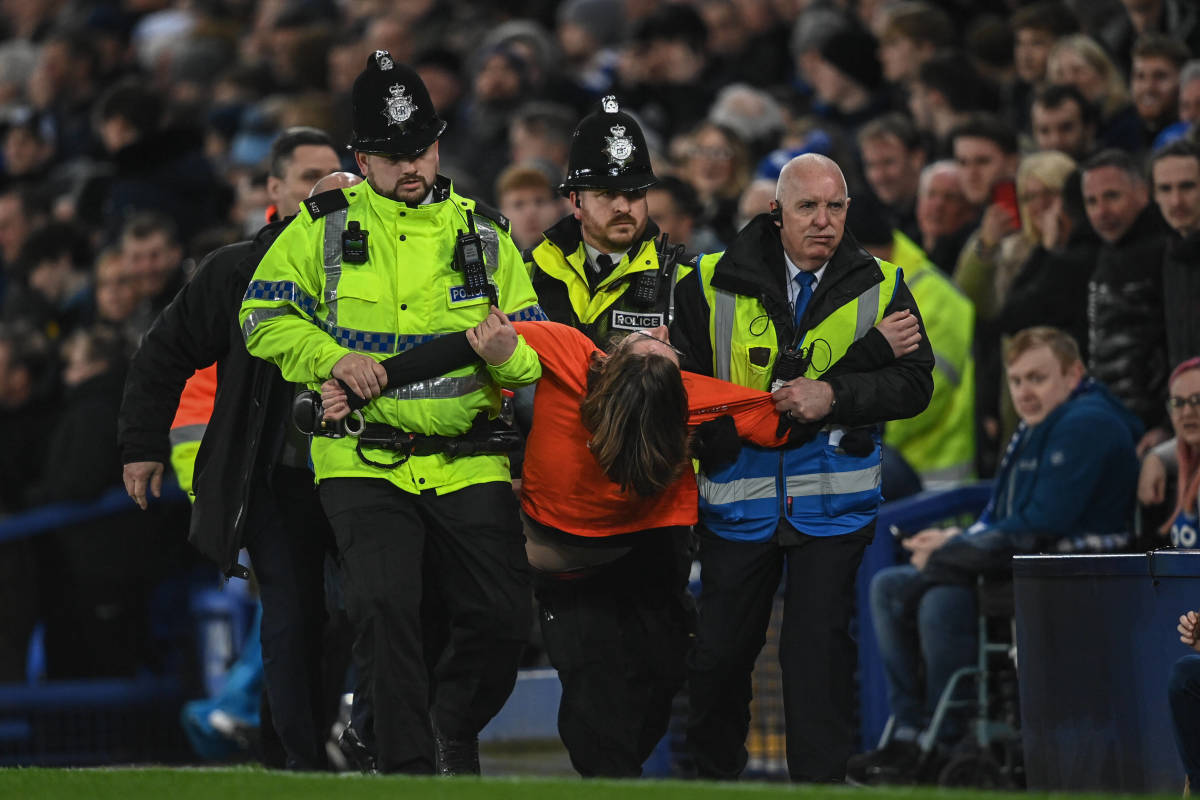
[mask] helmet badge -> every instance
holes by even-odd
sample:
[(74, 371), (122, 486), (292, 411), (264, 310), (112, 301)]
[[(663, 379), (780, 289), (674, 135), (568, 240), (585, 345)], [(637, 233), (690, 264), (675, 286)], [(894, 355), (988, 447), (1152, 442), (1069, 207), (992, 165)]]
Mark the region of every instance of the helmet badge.
[(611, 136), (605, 137), (606, 145), (605, 151), (609, 158), (611, 164), (622, 167), (631, 159), (636, 147), (630, 137), (625, 136), (626, 128), (620, 124), (610, 127)]
[(615, 95), (606, 95), (601, 102), (603, 111), (607, 113), (617, 113), (619, 110), (619, 106), (617, 101)]
[(382, 112), (389, 125), (403, 126), (418, 108), (413, 102), (411, 94), (404, 94), (405, 86), (398, 84), (393, 84), (389, 89), (390, 97), (386, 99), (386, 105)]
[(376, 60), (377, 65), (381, 71), (388, 71), (392, 69), (394, 65), (394, 63), (387, 50), (376, 50), (374, 55)]

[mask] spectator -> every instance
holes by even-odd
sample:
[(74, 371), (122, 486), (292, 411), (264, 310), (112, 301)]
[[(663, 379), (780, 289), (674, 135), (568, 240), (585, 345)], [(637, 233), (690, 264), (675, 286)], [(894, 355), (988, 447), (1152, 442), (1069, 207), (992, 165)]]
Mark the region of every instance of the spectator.
[(1009, 101), (1010, 116), (1008, 120), (1015, 130), (1026, 131), (1029, 121), (1028, 110), (1031, 97), (1045, 84), (1049, 54), (1058, 38), (1078, 31), (1078, 20), (1061, 0), (1041, 0), (1016, 9), (1008, 20), (1014, 36), (1013, 61), (1016, 80)]
[(509, 219), (511, 236), (519, 249), (526, 251), (536, 246), (542, 239), (542, 233), (565, 214), (564, 205), (544, 172), (535, 167), (517, 163), (505, 169), (498, 178), (495, 190), (500, 212)]
[(569, 0), (558, 7), (556, 31), (557, 41), (563, 55), (565, 72), (576, 85), (590, 93), (602, 94), (610, 88), (616, 70), (617, 48), (621, 42), (624, 24), (621, 0)]
[(1162, 268), (1166, 239), (1163, 222), (1156, 208), (1150, 205), (1145, 177), (1131, 156), (1118, 150), (1104, 150), (1083, 166), (1083, 195), (1089, 221), (1103, 243), (1089, 285), (1088, 302), (1090, 371), (1140, 418), (1148, 433), (1139, 444), (1139, 454), (1166, 439), (1163, 403), (1168, 372), (1164, 322)]
[(904, 89), (916, 79), (921, 65), (941, 51), (955, 46), (957, 35), (950, 17), (941, 9), (923, 2), (901, 2), (887, 8), (879, 34), (878, 58), (882, 68), (883, 78), (890, 83)]
[(0, 263), (5, 273), (10, 272), (17, 263), (23, 246), (30, 232), (44, 221), (46, 213), (32, 187), (20, 184), (12, 184), (0, 190)]
[(177, 237), (174, 225), (168, 218), (146, 211), (129, 219), (122, 228), (120, 239), (120, 248), (129, 270), (136, 277), (139, 300), (147, 305), (152, 319), (174, 296), (185, 280), (182, 265), (182, 247)]
[(20, 261), (25, 281), (8, 294), (4, 306), (4, 319), (23, 318), (42, 331), (49, 340), (58, 341), (83, 324), (90, 321), (94, 313), (94, 305), (88, 271), (92, 256), (85, 232), (70, 224), (53, 222), (32, 231), (22, 250)]
[(683, 159), (678, 175), (691, 185), (697, 194), (702, 210), (698, 220), (704, 225), (711, 227), (720, 241), (731, 241), (734, 231), (734, 221), (738, 199), (750, 180), (749, 154), (745, 143), (731, 130), (710, 122), (703, 122), (687, 136)]
[(44, 336), (26, 324), (11, 322), (0, 328), (0, 427), (6, 447), (0, 449), (0, 516), (6, 516), (27, 509), (30, 488), (42, 475), (42, 460), (30, 456), (41, 451), (47, 431), (52, 428), (57, 414), (57, 399), (53, 390), (57, 377), (57, 363)]
[(1193, 52), (1200, 50), (1200, 13), (1195, 4), (1182, 0), (1121, 0), (1125, 14), (1110, 14), (1100, 33), (1106, 48), (1118, 58), (1120, 64), (1129, 64), (1131, 52), (1139, 38), (1148, 34), (1167, 34), (1181, 41)]
[(534, 101), (520, 106), (513, 115), (508, 129), (509, 159), (511, 164), (539, 164), (552, 173), (558, 182), (565, 176), (568, 156), (576, 116), (569, 108), (556, 104)]
[(95, 120), (98, 133), (114, 165), (114, 172), (107, 186), (107, 198), (102, 210), (91, 209), (89, 218), (103, 217), (110, 236), (116, 236), (128, 218), (140, 211), (153, 211), (171, 218), (183, 242), (218, 222), (225, 215), (223, 190), (203, 152), (203, 139), (198, 131), (181, 127), (165, 128), (163, 102), (158, 94), (138, 81), (131, 79), (111, 88), (95, 103)]
[(939, 156), (951, 153), (949, 137), (955, 128), (968, 120), (971, 114), (994, 106), (994, 89), (984, 81), (968, 58), (957, 52), (947, 52), (936, 56), (923, 63), (911, 85), (908, 106), (918, 130), (932, 137), (934, 141), (934, 153)]
[(1181, 120), (1193, 126), (1200, 120), (1200, 60), (1193, 59), (1186, 64), (1180, 74), (1179, 116)]
[(1032, 106), (1032, 130), (1036, 149), (1043, 151), (1059, 151), (1080, 163), (1094, 152), (1096, 124), (1094, 108), (1076, 87), (1068, 84), (1048, 84), (1037, 91)]
[(1144, 146), (1142, 124), (1130, 100), (1124, 81), (1116, 66), (1096, 41), (1083, 34), (1072, 34), (1059, 40), (1050, 53), (1047, 71), (1050, 82), (1074, 85), (1098, 111), (1098, 142), (1100, 146), (1117, 148), (1138, 153)]
[(1155, 201), (1163, 217), (1174, 233), (1167, 242), (1163, 271), (1163, 293), (1168, 363), (1176, 364), (1200, 352), (1200, 276), (1196, 267), (1200, 264), (1200, 147), (1189, 141), (1177, 141), (1155, 152), (1151, 160), (1151, 180)]
[(1147, 34), (1139, 38), (1133, 51), (1133, 63), (1130, 81), (1130, 92), (1134, 105), (1143, 124), (1145, 142), (1152, 144), (1163, 130), (1178, 119), (1178, 108), (1181, 70), (1189, 58), (1189, 50), (1180, 42), (1166, 34)]
[(109, 326), (116, 330), (131, 344), (139, 342), (144, 330), (138, 330), (135, 326), (135, 318), (138, 307), (137, 279), (117, 247), (111, 246), (101, 251), (95, 260), (92, 282), (95, 300), (96, 324)]
[[(969, 203), (984, 210), (981, 222), (962, 249), (955, 270), (955, 279), (974, 303), (980, 318), (989, 319), (995, 315), (996, 299), (992, 288), (1004, 242), (1018, 232), (1020, 224), (1014, 181), (1019, 158), (1015, 133), (998, 119), (989, 115), (977, 115), (957, 128), (951, 134), (953, 153), (961, 171), (963, 193)], [(1013, 239), (1002, 254), (1005, 269), (1015, 268), (1027, 253), (1009, 251), (1020, 246)]]
[(786, 126), (784, 109), (769, 93), (746, 84), (735, 83), (726, 86), (719, 92), (708, 113), (708, 121), (733, 131), (749, 148), (752, 160), (759, 158), (776, 147)]
[(953, 159), (933, 162), (922, 170), (918, 186), (916, 217), (921, 236), (921, 246), (935, 264), (947, 274), (952, 274), (963, 246), (977, 225), (978, 211), (967, 199), (962, 188), (961, 168)]
[[(775, 4), (761, 0), (746, 3), (741, 0), (702, 0), (697, 5), (709, 32), (707, 50), (714, 64), (713, 71), (719, 82), (728, 85), (746, 84), (766, 90), (773, 90), (786, 84), (792, 73), (791, 57), (788, 51), (790, 27), (781, 20), (783, 14)], [(755, 145), (755, 137), (748, 137), (748, 141)], [(811, 6), (802, 17), (813, 12)], [(728, 125), (730, 120), (719, 120)]]
[[(1033, 252), (1020, 269), (1007, 294), (997, 317), (997, 325), (1001, 336), (1012, 336), (1026, 328), (1038, 326), (1056, 327), (1072, 336), (1078, 342), (1087, 343), (1087, 309), (1088, 284), (1096, 262), (1100, 241), (1088, 222), (1083, 203), (1080, 173), (1076, 170), (1066, 176), (1058, 193), (1050, 196), (1049, 207), (1038, 217), (1031, 217), (1039, 238)], [(1058, 184), (1054, 175), (1042, 172), (1050, 188)], [(1080, 347), (1085, 363), (1088, 354)]]
[(737, 231), (741, 231), (749, 221), (760, 214), (764, 214), (769, 212), (775, 193), (776, 179), (757, 178), (748, 185), (739, 198), (737, 215), (735, 219), (735, 227)]
[(674, 176), (666, 176), (647, 190), (648, 217), (655, 222), (661, 232), (667, 235), (670, 243), (687, 245), (685, 259), (695, 254), (723, 250), (723, 245), (712, 229), (699, 223), (701, 207), (697, 194), (690, 184)]
[[(872, 620), (881, 651), (895, 723), (890, 741), (882, 748), (850, 759), (848, 776), (867, 783), (909, 782), (918, 776), (922, 748), (916, 743), (953, 672), (977, 660), (976, 575), (983, 573), (1008, 574), (1013, 553), (1121, 549), (1129, 540), (1137, 460), (1133, 447), (1142, 427), (1099, 382), (1086, 377), (1076, 344), (1068, 335), (1051, 328), (1033, 328), (1016, 335), (1005, 352), (1009, 388), (1022, 421), (1011, 442), (987, 507), (970, 529), (926, 529), (903, 541), (913, 563), (884, 569), (872, 579), (870, 590)], [(962, 715), (952, 715), (940, 729), (942, 753), (962, 730)]]
[[(1184, 789), (1184, 796), (1190, 796), (1190, 787), (1200, 778), (1200, 732), (1197, 728), (1197, 722), (1200, 718), (1200, 706), (1197, 702), (1197, 697), (1200, 692), (1200, 656), (1189, 654), (1174, 663), (1168, 685), (1168, 697), (1177, 748), (1186, 773)], [(1197, 627), (1200, 622), (1200, 612), (1188, 611), (1180, 617), (1177, 628), (1181, 642), (1200, 653), (1200, 638)], [(1193, 500), (1192, 510), (1195, 515), (1195, 505)], [(1192, 442), (1193, 449), (1198, 443)]]
[(820, 105), (816, 109), (826, 127), (836, 127), (847, 137), (852, 137), (860, 126), (886, 109), (886, 100), (880, 92), (882, 84), (882, 72), (876, 56), (878, 45), (871, 34), (855, 27), (849, 27), (833, 34), (818, 48), (816, 56), (808, 61), (804, 77), (811, 86)]
[(673, 3), (660, 6), (634, 26), (632, 37), (620, 54), (614, 92), (628, 109), (636, 112), (646, 127), (656, 131), (668, 140), (679, 132), (691, 129), (704, 119), (715, 92), (705, 48), (708, 32), (703, 19), (691, 5)]
[(921, 237), (916, 218), (916, 203), (921, 172), (926, 164), (926, 154), (916, 129), (904, 114), (893, 112), (873, 119), (861, 128), (857, 137), (866, 179), (876, 196), (895, 217), (897, 228), (913, 241)]
[(1160, 535), (1169, 535), (1171, 546), (1188, 549), (1197, 548), (1200, 529), (1197, 500), (1200, 489), (1200, 357), (1193, 356), (1179, 363), (1174, 370), (1169, 381), (1168, 405), (1174, 437), (1152, 449), (1143, 460), (1138, 483), (1138, 498), (1146, 507), (1161, 506), (1167, 499), (1167, 488), (1172, 483), (1175, 489), (1174, 507), (1159, 530)]
[(55, 144), (49, 127), (38, 115), (30, 114), (9, 126), (3, 137), (3, 160), (4, 172), (7, 177), (29, 181), (39, 181), (48, 178), (55, 150)]

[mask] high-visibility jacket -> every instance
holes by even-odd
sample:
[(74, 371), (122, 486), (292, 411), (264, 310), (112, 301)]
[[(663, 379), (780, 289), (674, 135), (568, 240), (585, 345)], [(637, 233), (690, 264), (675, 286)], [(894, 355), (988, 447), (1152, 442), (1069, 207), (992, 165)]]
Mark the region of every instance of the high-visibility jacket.
[(973, 304), (928, 258), (922, 249), (901, 232), (895, 231), (891, 261), (904, 270), (905, 282), (920, 306), (929, 312), (924, 320), (935, 359), (933, 396), (927, 409), (916, 417), (888, 422), (884, 432), (884, 442), (897, 450), (922, 478), (926, 488), (942, 488), (971, 479), (974, 474), (975, 444), (975, 364), (972, 350), (975, 316)]
[[(574, 327), (589, 336), (598, 347), (606, 349), (612, 336), (669, 324), (673, 297), (671, 289), (677, 276), (663, 273), (655, 243), (658, 228), (649, 220), (642, 236), (593, 290), (587, 281), (588, 261), (579, 223), (573, 216), (567, 216), (546, 231), (542, 242), (531, 250), (529, 269), (532, 282), (544, 311), (551, 320)], [(650, 302), (638, 302), (634, 295), (640, 281), (651, 280), (653, 275), (654, 299)], [(680, 265), (677, 270), (681, 273), (687, 268)]]
[[(504, 217), (452, 191), (449, 180), (439, 176), (433, 190), (433, 202), (413, 207), (382, 197), (367, 183), (311, 197), (263, 257), (246, 292), (240, 318), (249, 353), (277, 364), (287, 380), (317, 388), (340, 358), (354, 351), (381, 360), (438, 335), (475, 326), (488, 316), (488, 294), (470, 292), (454, 267), (457, 233), (468, 229), (470, 214), (482, 240), (489, 283), (495, 288), (500, 308), (512, 319), (544, 319), (519, 252), (510, 239)], [(388, 388), (364, 409), (364, 418), (415, 433), (455, 436), (467, 432), (479, 411), (496, 417), (501, 403), (500, 388), (529, 384), (541, 376), (536, 354), (521, 340), (512, 356), (500, 366), (464, 366), (436, 379)], [(380, 477), (411, 493), (434, 489), (440, 494), (484, 482), (509, 480), (508, 458), (501, 454), (482, 454), (450, 460), (439, 454), (412, 457), (393, 469), (367, 465), (356, 451), (356, 439), (314, 438), (311, 455), (317, 480), (338, 477)], [(344, 259), (343, 239), (367, 231), (365, 262)], [(395, 462), (395, 452), (367, 449), (363, 453), (374, 462)]]
[[(759, 541), (771, 538), (782, 515), (798, 530), (813, 536), (829, 536), (857, 531), (873, 521), (881, 498), (878, 435), (873, 433), (873, 446), (867, 456), (853, 456), (838, 447), (845, 430), (831, 425), (820, 431), (812, 441), (798, 448), (770, 449), (745, 444), (737, 461), (717, 472), (699, 475), (700, 514), (707, 527), (724, 538)], [(698, 268), (709, 311), (714, 376), (745, 386), (768, 391), (778, 351), (778, 333), (759, 296), (739, 294), (712, 286), (712, 275), (723, 254), (701, 257)], [(852, 344), (866, 335), (883, 316), (897, 288), (898, 270), (889, 262), (877, 262), (883, 279), (863, 286), (861, 291), (838, 302), (833, 311), (804, 332), (801, 344), (814, 355), (803, 377), (817, 379), (845, 354)]]
[(195, 371), (185, 384), (170, 431), (171, 464), (180, 488), (194, 501), (193, 480), (196, 457), (213, 410), (217, 386), (217, 366), (215, 363), (203, 369)]

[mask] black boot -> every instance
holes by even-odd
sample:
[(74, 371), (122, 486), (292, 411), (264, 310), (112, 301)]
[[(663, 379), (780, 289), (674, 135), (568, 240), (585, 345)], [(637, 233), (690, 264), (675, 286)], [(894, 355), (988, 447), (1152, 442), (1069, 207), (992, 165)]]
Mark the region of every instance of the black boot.
[(480, 770), (478, 740), (475, 736), (468, 739), (452, 739), (445, 737), (440, 733), (436, 733), (437, 767), (438, 774), (450, 776), (459, 775), (480, 775)]
[(347, 725), (338, 738), (337, 743), (340, 750), (346, 756), (347, 760), (364, 774), (377, 774), (376, 760), (372, 752), (361, 739), (351, 724)]

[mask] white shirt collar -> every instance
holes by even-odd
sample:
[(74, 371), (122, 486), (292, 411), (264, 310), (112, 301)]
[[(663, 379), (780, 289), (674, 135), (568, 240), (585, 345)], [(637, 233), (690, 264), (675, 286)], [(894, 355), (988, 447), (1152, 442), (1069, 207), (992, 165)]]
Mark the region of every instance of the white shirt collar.
[(606, 255), (610, 258), (613, 265), (618, 265), (628, 251), (621, 251), (606, 254), (584, 241), (585, 250), (588, 258), (588, 264), (593, 271), (598, 271), (597, 260), (598, 256), (602, 254)]

